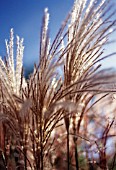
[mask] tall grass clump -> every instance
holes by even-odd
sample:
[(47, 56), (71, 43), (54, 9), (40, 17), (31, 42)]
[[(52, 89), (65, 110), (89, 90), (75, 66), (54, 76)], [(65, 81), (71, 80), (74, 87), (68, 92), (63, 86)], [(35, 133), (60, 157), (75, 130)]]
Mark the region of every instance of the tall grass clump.
[[(6, 42), (6, 56), (4, 60), (0, 58), (0, 139), (1, 154), (0, 155), (0, 166), (4, 169), (13, 170), (17, 169), (32, 170), (47, 170), (56, 169), (60, 170), (96, 169), (100, 168), (105, 170), (109, 168), (113, 170), (116, 164), (116, 153), (115, 148), (116, 140), (114, 128), (115, 128), (115, 95), (116, 89), (114, 85), (116, 82), (115, 78), (116, 74), (115, 70), (111, 69), (102, 69), (101, 65), (101, 61), (106, 58), (116, 54), (115, 52), (106, 56), (104, 48), (108, 48), (110, 34), (116, 30), (116, 20), (114, 20), (115, 12), (113, 9), (113, 4), (109, 3), (109, 0), (93, 1), (95, 0), (75, 0), (73, 8), (61, 26), (53, 42), (50, 43), (48, 26), (49, 22), (49, 17), (48, 8), (45, 9), (42, 24), (38, 64), (34, 65), (33, 73), (29, 77), (29, 79), (25, 79), (23, 71), (23, 55), (24, 49), (23, 40), (17, 36), (17, 40), (16, 63), (14, 63), (14, 34), (12, 28), (10, 32), (10, 40)], [(112, 144), (113, 150), (108, 152), (108, 143), (111, 138), (115, 142)]]

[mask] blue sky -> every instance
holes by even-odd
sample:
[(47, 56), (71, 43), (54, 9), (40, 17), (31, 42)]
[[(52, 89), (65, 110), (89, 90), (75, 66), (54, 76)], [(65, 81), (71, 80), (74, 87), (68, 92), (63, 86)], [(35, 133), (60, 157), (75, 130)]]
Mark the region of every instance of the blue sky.
[[(39, 48), (40, 30), (41, 24), (44, 8), (48, 7), (50, 15), (50, 25), (49, 23), (50, 29), (50, 36), (53, 38), (56, 34), (62, 22), (65, 18), (70, 10), (71, 10), (74, 0), (0, 0), (0, 56), (5, 56), (6, 53), (4, 40), (9, 38), (9, 34), (10, 28), (14, 28), (14, 31), (15, 35), (19, 35), (19, 36), (24, 38), (25, 51), (24, 52), (24, 65), (26, 69), (32, 64), (38, 60), (39, 54)], [(104, 62), (106, 67), (107, 66), (114, 66), (116, 62), (116, 56), (115, 56)], [(114, 44), (109, 46), (108, 51), (108, 53), (114, 51), (114, 48), (116, 52), (116, 43)], [(115, 0), (111, 0), (114, 1), (115, 3)]]

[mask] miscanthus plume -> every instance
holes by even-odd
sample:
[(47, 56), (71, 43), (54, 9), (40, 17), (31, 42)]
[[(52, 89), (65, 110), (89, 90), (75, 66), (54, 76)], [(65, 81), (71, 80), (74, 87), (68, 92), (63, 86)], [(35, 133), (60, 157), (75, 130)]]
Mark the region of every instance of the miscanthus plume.
[[(42, 22), (42, 26), (39, 55), (39, 62), (34, 66), (33, 73), (30, 75), (28, 80), (26, 80), (23, 74), (23, 56), (24, 50), (23, 39), (20, 39), (17, 35), (17, 40), (16, 44), (17, 48), (16, 52), (16, 56), (14, 56), (14, 36), (13, 29), (10, 30), (10, 41), (6, 40), (6, 55), (5, 59), (0, 58), (0, 116), (2, 136), (1, 137), (3, 145), (1, 145), (2, 153), (7, 157), (3, 157), (5, 162), (4, 166), (7, 168), (12, 160), (8, 159), (12, 153), (18, 151), (17, 162), (14, 154), (13, 159), (15, 160), (12, 164), (12, 168), (16, 169), (19, 167), (26, 169), (40, 170), (47, 169), (81, 169), (80, 158), (85, 152), (86, 156), (84, 158), (86, 161), (88, 169), (90, 159), (94, 162), (94, 157), (89, 157), (91, 152), (84, 147), (82, 149), (82, 153), (78, 152), (81, 146), (80, 141), (85, 145), (90, 144), (89, 147), (96, 145), (97, 149), (99, 149), (99, 143), (94, 135), (95, 128), (89, 133), (88, 128), (90, 125), (90, 117), (94, 116), (92, 109), (102, 100), (109, 99), (116, 90), (116, 89), (112, 87), (115, 82), (115, 78), (116, 74), (114, 70), (110, 69), (102, 70), (100, 62), (104, 59), (112, 55), (116, 55), (116, 53), (106, 55), (103, 49), (108, 47), (109, 39), (110, 34), (116, 29), (116, 21), (112, 19), (116, 12), (112, 10), (113, 6), (110, 6), (108, 0), (97, 1), (91, 0), (75, 0), (72, 10), (62, 24), (53, 42), (51, 44), (48, 32), (49, 16), (47, 7), (44, 12), (44, 16)], [(107, 168), (107, 156), (104, 150), (100, 156), (100, 160), (96, 160), (98, 165), (103, 169)], [(109, 131), (114, 121), (108, 126), (104, 126), (105, 141), (108, 136), (107, 130)], [(101, 111), (102, 103), (95, 115), (97, 118)], [(64, 148), (59, 154), (59, 146), (63, 149), (60, 143), (63, 143)], [(8, 154), (6, 154), (7, 146), (10, 146)], [(94, 124), (97, 128), (97, 119)], [(103, 119), (99, 116), (99, 121)], [(62, 160), (62, 152), (64, 155)], [(104, 147), (107, 145), (104, 142)]]

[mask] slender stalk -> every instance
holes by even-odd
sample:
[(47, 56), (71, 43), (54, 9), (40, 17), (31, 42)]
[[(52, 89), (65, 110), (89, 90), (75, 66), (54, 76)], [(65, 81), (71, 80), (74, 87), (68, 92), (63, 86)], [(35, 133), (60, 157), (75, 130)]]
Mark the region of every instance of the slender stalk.
[(27, 170), (27, 157), (26, 159), (27, 155), (26, 157), (27, 153), (27, 150), (25, 146), (23, 150), (24, 154), (24, 169)]
[(70, 159), (69, 146), (69, 127), (67, 130), (67, 170), (71, 169), (70, 168)]
[(75, 120), (76, 122), (76, 118), (77, 117), (73, 116), (73, 127), (74, 137), (73, 138), (75, 151), (75, 160), (76, 166), (76, 170), (79, 170), (79, 166), (78, 157), (77, 142), (76, 129), (76, 125)]
[(36, 143), (36, 155), (35, 159), (36, 165), (36, 169), (40, 169), (40, 155), (39, 142), (38, 143), (39, 139), (39, 135), (40, 131), (39, 126), (38, 115), (36, 115), (36, 120), (35, 118), (36, 123), (37, 135), (38, 142), (37, 140)]
[(75, 136), (74, 135), (74, 140), (73, 138), (74, 142), (75, 148), (74, 146), (75, 150), (75, 158), (76, 166), (76, 170), (79, 170), (79, 168), (78, 155), (77, 144), (77, 140)]
[(40, 113), (40, 149), (41, 147), (40, 154), (40, 169), (43, 170), (43, 137), (42, 124), (42, 113)]
[(25, 126), (25, 140), (23, 152), (24, 152), (24, 169), (27, 170), (27, 140), (28, 136), (27, 138), (28, 134), (28, 130), (26, 126), (26, 123)]
[(35, 161), (34, 159), (35, 163), (35, 164), (37, 168), (37, 162), (38, 162), (36, 158), (36, 151), (35, 150), (36, 148), (34, 136), (35, 129), (34, 120), (34, 114), (32, 117), (32, 132), (31, 130), (32, 136), (32, 142), (33, 154)]
[(67, 170), (71, 169), (70, 168), (70, 155), (69, 150), (70, 152), (69, 143), (69, 128), (70, 124), (69, 119), (69, 115), (65, 117), (64, 116), (64, 120), (67, 133)]

